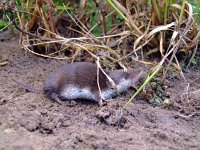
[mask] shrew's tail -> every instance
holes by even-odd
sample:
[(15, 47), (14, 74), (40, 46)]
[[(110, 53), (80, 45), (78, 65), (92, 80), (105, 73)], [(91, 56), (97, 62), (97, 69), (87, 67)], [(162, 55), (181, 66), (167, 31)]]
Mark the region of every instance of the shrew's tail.
[(18, 79), (11, 78), (12, 81), (16, 83), (21, 87), (25, 89), (29, 92), (37, 93), (41, 93), (41, 90), (39, 89), (37, 89), (31, 86), (32, 85), (25, 84), (20, 81), (16, 80)]

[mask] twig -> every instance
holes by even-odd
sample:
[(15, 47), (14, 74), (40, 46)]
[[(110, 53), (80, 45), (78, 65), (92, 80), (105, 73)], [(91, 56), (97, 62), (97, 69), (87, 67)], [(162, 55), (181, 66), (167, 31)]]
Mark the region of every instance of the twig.
[(179, 112), (178, 111), (178, 116), (184, 118), (186, 118), (187, 119), (192, 117), (197, 114), (200, 114), (200, 112), (194, 112), (188, 115), (184, 115)]
[(1, 62), (0, 65), (0, 66), (4, 66), (8, 64), (10, 62), (6, 61), (5, 62)]

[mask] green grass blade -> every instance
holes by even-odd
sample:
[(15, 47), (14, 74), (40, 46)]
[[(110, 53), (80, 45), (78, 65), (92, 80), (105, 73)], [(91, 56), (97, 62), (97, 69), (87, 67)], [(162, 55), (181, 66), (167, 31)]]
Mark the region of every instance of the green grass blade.
[(136, 92), (128, 101), (122, 108), (122, 110), (126, 108), (134, 99), (142, 90), (152, 79), (160, 70), (162, 67), (161, 65), (160, 67), (159, 67), (154, 71), (150, 77), (148, 77), (142, 85)]

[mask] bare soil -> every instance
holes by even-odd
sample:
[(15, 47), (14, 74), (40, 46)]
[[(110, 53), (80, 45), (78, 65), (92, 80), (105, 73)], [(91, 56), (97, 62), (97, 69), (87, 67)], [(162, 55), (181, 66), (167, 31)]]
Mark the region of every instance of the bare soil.
[(116, 115), (118, 111), (125, 103), (127, 98), (118, 97), (108, 102), (107, 105), (100, 107), (95, 103), (83, 102), (79, 102), (75, 105), (70, 106), (63, 104), (59, 104), (50, 100), (43, 94), (28, 92), (9, 79), (14, 78), (25, 83), (42, 89), (43, 82), (46, 76), (49, 72), (65, 63), (66, 62), (42, 58), (34, 55), (20, 48), (17, 37), (16, 39), (11, 37), (0, 41), (0, 63), (7, 61), (7, 65), (0, 66), (0, 150), (48, 150), (71, 149), (107, 149), (111, 150), (120, 149), (145, 149), (149, 150), (164, 149), (193, 149), (195, 150), (200, 149), (200, 116), (199, 112), (200, 106), (200, 73), (199, 68), (193, 69), (184, 74), (188, 82), (181, 79), (175, 79), (171, 84), (170, 88), (166, 89), (171, 93), (170, 101), (173, 103), (165, 108), (154, 106), (143, 100), (137, 100), (128, 106), (120, 119), (115, 119), (120, 115)]

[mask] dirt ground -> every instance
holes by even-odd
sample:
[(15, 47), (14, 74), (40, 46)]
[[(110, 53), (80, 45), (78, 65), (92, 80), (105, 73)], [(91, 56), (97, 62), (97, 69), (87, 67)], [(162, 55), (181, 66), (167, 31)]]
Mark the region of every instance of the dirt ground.
[[(200, 96), (200, 73), (199, 68), (194, 68), (187, 72), (185, 76), (188, 82), (180, 79), (174, 79), (171, 86), (167, 89), (171, 94), (170, 100), (172, 104), (165, 108), (151, 105), (147, 102), (142, 100), (138, 100), (128, 106), (119, 122), (112, 123), (115, 118), (115, 114), (120, 107), (122, 107), (127, 99), (117, 98), (111, 101), (106, 105), (101, 108), (96, 104), (86, 103), (78, 103), (74, 106), (62, 105), (47, 99), (46, 95), (28, 92), (9, 79), (13, 78), (36, 87), (42, 88), (43, 82), (47, 74), (51, 71), (64, 63), (64, 62), (38, 57), (21, 49), (16, 38), (11, 38), (1, 40), (0, 45), (0, 63), (7, 61), (7, 65), (0, 66), (0, 150), (48, 150), (71, 149), (110, 149), (108, 150), (122, 149), (126, 150), (133, 149), (159, 150), (172, 149), (193, 149), (195, 150), (200, 149)], [(106, 112), (104, 118), (102, 112)]]

